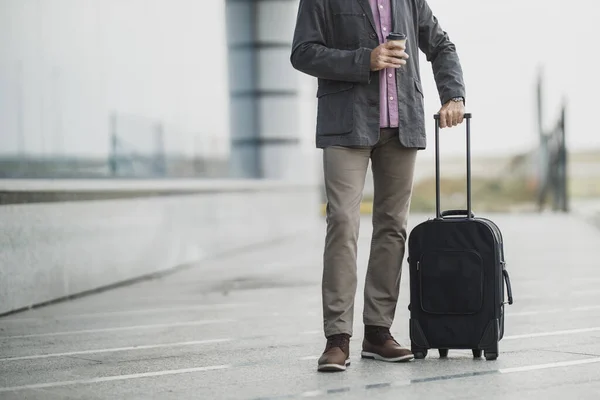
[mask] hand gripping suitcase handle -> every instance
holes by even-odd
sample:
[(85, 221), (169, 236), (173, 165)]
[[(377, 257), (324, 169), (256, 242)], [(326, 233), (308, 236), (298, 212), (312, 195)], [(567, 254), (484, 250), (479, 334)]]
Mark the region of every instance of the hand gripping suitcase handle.
[(472, 212), (471, 189), (471, 153), (470, 126), (472, 115), (471, 113), (465, 113), (464, 117), (466, 121), (466, 149), (467, 189), (467, 211), (461, 211), (461, 214), (455, 214), (456, 210), (451, 210), (445, 213), (441, 213), (440, 196), (440, 160), (439, 141), (440, 121), (440, 117), (439, 113), (434, 115), (435, 123), (435, 157), (436, 179), (436, 218), (441, 219), (449, 215), (463, 215), (470, 219), (475, 218)]
[(508, 300), (508, 304), (511, 305), (513, 304), (512, 288), (511, 287), (510, 278), (507, 270), (505, 269), (503, 269), (503, 274), (504, 280), (506, 284), (507, 288)]

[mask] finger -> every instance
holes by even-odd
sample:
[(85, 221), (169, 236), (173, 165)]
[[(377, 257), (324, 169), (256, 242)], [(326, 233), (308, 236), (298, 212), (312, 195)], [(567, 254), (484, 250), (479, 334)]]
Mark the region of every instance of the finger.
[(401, 59), (394, 57), (387, 57), (383, 59), (383, 62), (387, 64), (391, 64), (397, 66), (405, 65), (406, 63), (407, 62), (403, 59)]
[(381, 69), (379, 70), (390, 69), (397, 69), (401, 67), (401, 65), (389, 63), (384, 63), (382, 64), (381, 65)]
[(383, 68), (381, 69), (386, 69), (388, 68), (393, 69), (397, 69), (401, 67), (401, 65), (388, 63), (384, 63), (386, 64), (383, 64)]
[(457, 125), (458, 119), (458, 114), (456, 110), (453, 110), (450, 115), (450, 121), (449, 125), (453, 127), (454, 127)]
[(394, 63), (400, 65), (404, 65), (406, 64), (406, 60), (402, 58), (393, 57), (389, 57), (389, 60)]
[(456, 124), (457, 126), (461, 124), (464, 117), (464, 112), (463, 108), (459, 106), (456, 111)]
[(442, 128), (442, 129), (446, 127), (446, 112), (445, 110), (440, 112), (440, 128)]
[(409, 55), (405, 52), (402, 50), (391, 50), (389, 54), (394, 57), (404, 59), (408, 59), (409, 57)]

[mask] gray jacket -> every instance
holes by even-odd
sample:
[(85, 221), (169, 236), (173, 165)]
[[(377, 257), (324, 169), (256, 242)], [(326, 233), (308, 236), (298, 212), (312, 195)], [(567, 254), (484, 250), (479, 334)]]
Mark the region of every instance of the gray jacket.
[[(291, 54), (291, 63), (297, 70), (318, 78), (318, 103), (316, 137), (317, 147), (321, 148), (333, 145), (348, 146), (372, 146), (377, 142), (379, 135), (379, 73), (370, 71), (370, 55), (372, 50), (379, 45), (372, 12), (368, 0), (300, 0)], [(454, 45), (442, 28), (425, 0), (392, 0), (393, 31), (407, 34), (407, 52), (410, 56), (406, 65), (397, 70), (397, 95), (399, 106), (400, 139), (403, 146), (422, 149), (426, 147), (426, 138), (424, 108), (417, 48), (421, 49), (431, 63), (441, 103), (445, 103), (454, 97), (466, 97), (460, 62)]]

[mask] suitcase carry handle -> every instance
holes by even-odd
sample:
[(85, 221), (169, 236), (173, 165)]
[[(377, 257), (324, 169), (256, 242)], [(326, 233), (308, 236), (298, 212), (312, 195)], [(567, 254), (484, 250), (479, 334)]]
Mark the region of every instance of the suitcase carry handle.
[[(441, 212), (441, 217), (443, 218), (449, 216), (465, 216), (469, 215), (468, 212), (468, 210), (447, 210)], [(474, 215), (471, 211), (471, 218), (474, 218)]]
[(503, 269), (503, 273), (504, 279), (506, 283), (507, 288), (508, 300), (508, 304), (511, 305), (513, 304), (512, 290), (509, 276), (508, 271), (505, 269)]
[(436, 219), (442, 219), (446, 216), (451, 215), (464, 215), (469, 219), (475, 218), (472, 212), (471, 189), (471, 156), (470, 125), (472, 114), (470, 113), (465, 113), (464, 117), (466, 121), (466, 156), (467, 160), (466, 164), (467, 172), (467, 211), (461, 210), (461, 214), (456, 214), (457, 210), (450, 210), (444, 213), (441, 212), (440, 199), (440, 154), (439, 147), (440, 115), (438, 113), (434, 115), (435, 123), (435, 156), (436, 178)]

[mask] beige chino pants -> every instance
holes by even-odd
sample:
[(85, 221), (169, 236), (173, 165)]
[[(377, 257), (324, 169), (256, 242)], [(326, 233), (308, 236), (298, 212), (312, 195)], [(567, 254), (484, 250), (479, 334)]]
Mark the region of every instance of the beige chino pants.
[(324, 254), (324, 264), (322, 282), (322, 293), (325, 337), (340, 333), (353, 334), (354, 303), (357, 286), (357, 244), (360, 222), (360, 206), (369, 160), (371, 161), (374, 181), (373, 230), (364, 294), (364, 304), (363, 321), (365, 325), (391, 327), (394, 318), (399, 292), (407, 232), (407, 222), (412, 191), (414, 170), (417, 150), (402, 147), (397, 136), (397, 129), (382, 129), (379, 142), (373, 147), (350, 148), (346, 147), (327, 147), (323, 152), (325, 187), (328, 202), (326, 212), (327, 227)]

